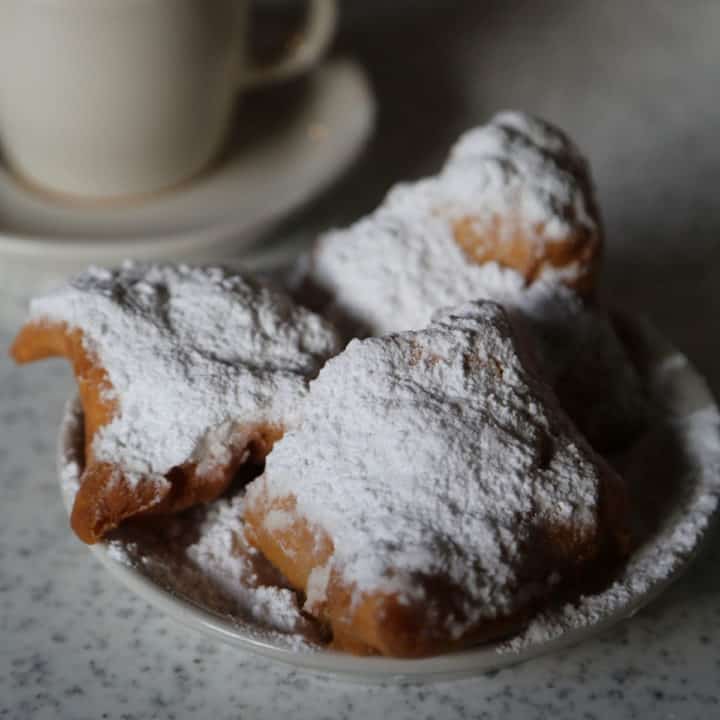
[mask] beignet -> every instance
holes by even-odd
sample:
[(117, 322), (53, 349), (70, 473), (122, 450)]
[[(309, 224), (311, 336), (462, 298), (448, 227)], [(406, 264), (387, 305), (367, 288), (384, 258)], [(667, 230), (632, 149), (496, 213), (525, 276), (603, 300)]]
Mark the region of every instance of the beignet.
[(29, 319), (12, 344), (11, 355), (20, 364), (53, 356), (65, 356), (73, 366), (84, 414), (86, 459), (82, 482), (73, 507), (71, 523), (77, 535), (88, 544), (96, 542), (125, 519), (142, 514), (175, 512), (220, 496), (240, 465), (249, 460), (260, 462), (293, 419), (309, 382), (325, 360), (339, 348), (337, 334), (326, 321), (251, 279), (217, 268), (127, 264), (115, 271), (92, 268), (57, 291), (32, 301)]
[(621, 479), (591, 448), (562, 411), (552, 391), (539, 376), (500, 305), (482, 301), (439, 314), (426, 330), (353, 341), (323, 367), (303, 404), (300, 424), (278, 441), (268, 458), (264, 474), (249, 485), (245, 505), (246, 535), (306, 598), (305, 609), (331, 627), (336, 648), (410, 658), (439, 653), (504, 635), (518, 628), (557, 589), (587, 577), (626, 553), (628, 541), (626, 492)]
[(647, 415), (647, 401), (637, 376), (605, 312), (595, 301), (595, 288), (600, 268), (603, 233), (587, 162), (567, 136), (555, 126), (521, 113), (505, 112), (462, 136), (453, 148), (443, 170), (435, 177), (395, 186), (376, 211), (347, 228), (328, 232), (319, 238), (311, 256), (305, 291), (316, 300), (316, 308), (337, 322), (349, 336), (369, 336), (425, 328), (435, 310), (482, 298), (498, 302), (510, 311), (513, 322), (532, 335), (538, 360), (549, 381), (556, 385), (564, 405), (598, 450), (610, 452), (628, 443), (642, 428)]

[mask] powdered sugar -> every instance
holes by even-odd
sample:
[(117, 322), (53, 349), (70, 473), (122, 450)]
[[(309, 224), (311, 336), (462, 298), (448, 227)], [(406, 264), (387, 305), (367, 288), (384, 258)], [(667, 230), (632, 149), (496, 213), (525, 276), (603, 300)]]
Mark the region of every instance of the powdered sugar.
[[(448, 618), (450, 631), (458, 634), (481, 619), (511, 613), (545, 592), (553, 565), (534, 545), (548, 527), (570, 530), (579, 556), (595, 543), (600, 487), (608, 471), (557, 410), (546, 388), (524, 366), (503, 310), (495, 304), (477, 302), (439, 316), (426, 330), (352, 342), (323, 368), (302, 408), (302, 423), (278, 442), (268, 459), (265, 475), (249, 486), (248, 503), (265, 490), (271, 499), (295, 496), (297, 514), (325, 531), (333, 542), (332, 570), (359, 596), (376, 591), (396, 593), (411, 600), (421, 599), (423, 588), (417, 577), (445, 576), (466, 594), (463, 618)], [(574, 563), (574, 558), (554, 558), (560, 567)], [(312, 593), (314, 604), (322, 591), (319, 583)]]
[(275, 574), (271, 579), (277, 584), (265, 584), (269, 572), (267, 567), (258, 568), (258, 562), (263, 563), (257, 551), (247, 544), (241, 526), (243, 497), (239, 495), (229, 501), (220, 501), (215, 503), (198, 529), (199, 539), (186, 550), (187, 557), (199, 567), (210, 580), (236, 599), (246, 615), (252, 620), (287, 633), (298, 632), (308, 621), (301, 616), (296, 593), (286, 587), (278, 587), (277, 583), (283, 580)]
[(84, 448), (82, 444), (84, 433), (82, 409), (78, 398), (68, 403), (66, 408), (58, 444), (58, 452), (59, 456), (58, 467), (63, 500), (68, 509), (72, 508), (76, 496), (80, 486), (80, 479), (84, 462)]
[(60, 290), (31, 302), (31, 320), (61, 323), (82, 330), (85, 348), (106, 371), (112, 387), (111, 397), (119, 407), (115, 418), (97, 433), (92, 444), (95, 457), (123, 468), (127, 483), (140, 476), (160, 478), (172, 468), (191, 460), (201, 463), (221, 462), (229, 438), (252, 424), (291, 424), (309, 380), (338, 345), (335, 333), (324, 320), (252, 280), (217, 268), (126, 264), (118, 271), (91, 268)]
[[(542, 256), (545, 243), (567, 235), (573, 228), (591, 234), (599, 232), (586, 162), (563, 134), (541, 121), (516, 113), (501, 113), (488, 124), (466, 133), (453, 148), (446, 166), (438, 176), (410, 184), (397, 185), (373, 214), (344, 230), (329, 232), (319, 239), (311, 272), (312, 280), (327, 292), (331, 299), (330, 313), (358, 325), (361, 332), (376, 334), (424, 328), (435, 310), (475, 299), (491, 299), (510, 306), (517, 305), (527, 309), (559, 293), (569, 297), (572, 293), (558, 288), (559, 280), (572, 281), (582, 269), (573, 264), (557, 269), (545, 263), (532, 287), (525, 289), (526, 279), (514, 270), (489, 262), (480, 265), (468, 260), (453, 236), (453, 221), (467, 216), (480, 226), (510, 215), (519, 218), (521, 232), (536, 238), (535, 251)], [(536, 227), (544, 228), (541, 236), (536, 231)]]
[[(655, 517), (661, 528), (646, 538), (608, 589), (596, 594), (583, 596), (558, 608), (549, 609), (536, 616), (522, 633), (498, 647), (498, 652), (519, 652), (526, 648), (560, 638), (565, 634), (615, 619), (618, 612), (630, 616), (653, 596), (658, 593), (687, 566), (688, 560), (697, 552), (701, 538), (705, 535), (712, 516), (716, 511), (720, 494), (720, 416), (713, 406), (685, 416), (682, 422), (683, 437), (688, 445), (685, 449), (690, 466), (686, 469), (687, 477), (694, 477), (694, 483), (685, 487), (678, 497), (673, 497), (673, 506), (666, 517)], [(654, 484), (664, 471), (661, 463), (668, 461), (666, 447), (679, 437), (676, 426), (670, 434), (659, 431), (640, 448), (647, 475), (654, 474)]]
[(579, 598), (558, 608), (550, 608), (534, 618), (525, 631), (498, 648), (498, 652), (519, 652), (528, 647), (542, 644), (587, 627), (616, 619), (619, 612), (628, 617), (661, 590), (686, 567), (690, 558), (697, 552), (717, 509), (720, 496), (720, 415), (706, 384), (693, 370), (685, 356), (673, 351), (646, 322), (631, 321), (627, 327), (639, 352), (635, 355), (651, 395), (656, 401), (658, 414), (650, 430), (624, 458), (622, 469), (633, 495), (635, 530), (638, 547), (612, 584), (605, 591)]
[[(599, 262), (596, 252), (575, 252), (580, 259), (558, 267), (543, 261), (549, 243), (564, 237), (570, 247), (581, 238), (596, 238), (586, 248), (599, 241), (600, 231), (587, 164), (569, 140), (557, 130), (539, 120), (517, 113), (501, 113), (486, 125), (467, 132), (453, 148), (445, 168), (435, 177), (394, 187), (375, 212), (346, 229), (325, 234), (317, 242), (309, 272), (309, 284), (323, 291), (322, 310), (352, 335), (376, 335), (425, 328), (435, 310), (475, 299), (489, 299), (506, 307), (519, 333), (528, 334), (545, 377), (556, 386), (564, 407), (597, 449), (616, 448), (632, 440), (646, 420), (647, 406), (636, 377), (602, 309), (591, 306), (570, 285), (582, 278), (589, 282)], [(468, 257), (454, 235), (457, 218), (471, 218), (479, 237), (484, 235), (483, 223), (492, 226), (488, 234), (510, 232), (510, 246), (516, 233), (526, 239), (541, 268), (530, 280), (525, 274), (497, 262)], [(514, 218), (507, 228), (496, 219)]]
[[(158, 518), (153, 525), (120, 528), (104, 545), (104, 551), (112, 561), (135, 568), (162, 586), (220, 615), (228, 615), (272, 635), (275, 642), (281, 642), (297, 651), (313, 649), (321, 638), (321, 630), (301, 612), (297, 595), (259, 552), (246, 543), (243, 530), (242, 513), (244, 493), (240, 491), (228, 498), (219, 499), (207, 506), (167, 518)], [(68, 405), (60, 448), (60, 467), (61, 485), (66, 506), (71, 509), (80, 483), (83, 460), (81, 420), (82, 416), (79, 402)]]
[[(637, 498), (634, 507), (646, 515), (637, 532), (638, 548), (609, 589), (542, 613), (518, 636), (490, 650), (497, 653), (498, 663), (553, 640), (566, 637), (581, 638), (583, 629), (606, 624), (635, 611), (683, 569), (705, 535), (716, 509), (720, 490), (720, 418), (708, 390), (682, 355), (666, 349), (661, 338), (644, 324), (634, 323), (626, 328), (640, 354), (642, 375), (653, 397), (666, 405), (650, 431), (633, 449), (622, 471)], [(217, 554), (217, 544), (204, 542), (196, 527), (212, 528), (212, 523), (204, 523), (198, 509), (171, 519), (187, 527), (186, 531), (155, 536), (133, 534), (127, 527), (116, 532), (112, 540), (98, 546), (116, 561), (132, 566), (175, 594), (188, 596), (204, 608), (231, 616), (235, 631), (245, 636), (259, 636), (276, 647), (289, 648), (301, 653), (316, 649), (317, 638), (306, 630), (289, 635), (267, 630), (261, 623), (246, 624), (244, 611), (234, 602), (213, 592), (208, 570), (191, 562), (179, 538), (188, 533), (192, 538), (190, 545), (215, 546), (215, 551), (204, 553), (206, 560)], [(71, 508), (82, 464), (82, 421), (78, 404), (69, 405), (62, 426), (59, 451), (60, 478), (67, 507)], [(226, 529), (241, 535), (242, 523), (236, 512), (218, 512)], [(325, 573), (316, 571), (312, 602), (324, 602)], [(284, 582), (259, 573), (268, 586), (286, 587)], [(478, 660), (485, 667), (493, 667), (492, 661)], [(220, 508), (227, 508), (227, 500), (216, 501)], [(273, 573), (269, 563), (265, 563), (266, 572)], [(249, 591), (241, 587), (239, 595)], [(222, 559), (219, 566), (228, 567)]]

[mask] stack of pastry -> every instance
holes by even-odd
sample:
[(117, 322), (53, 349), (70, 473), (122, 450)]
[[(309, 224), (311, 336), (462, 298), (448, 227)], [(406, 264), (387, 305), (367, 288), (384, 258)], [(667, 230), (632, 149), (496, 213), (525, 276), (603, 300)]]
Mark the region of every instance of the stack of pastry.
[(440, 175), (392, 190), (378, 211), (347, 229), (326, 234), (316, 243), (305, 288), (315, 313), (250, 278), (215, 268), (127, 265), (116, 271), (92, 269), (56, 293), (37, 299), (10, 352), (21, 362), (62, 354), (73, 363), (85, 418), (85, 468), (72, 515), (72, 527), (85, 542), (95, 542), (135, 517), (175, 512), (222, 495), (243, 464), (264, 465), (264, 471), (245, 488), (244, 533), (302, 596), (305, 612), (330, 629), (336, 649), (410, 657), (446, 652), (514, 632), (553, 598), (583, 586), (621, 561), (629, 550), (627, 489), (600, 452), (620, 450), (641, 428), (647, 410), (642, 387), (595, 293), (603, 234), (586, 162), (559, 130), (522, 114), (504, 113), (460, 139)]

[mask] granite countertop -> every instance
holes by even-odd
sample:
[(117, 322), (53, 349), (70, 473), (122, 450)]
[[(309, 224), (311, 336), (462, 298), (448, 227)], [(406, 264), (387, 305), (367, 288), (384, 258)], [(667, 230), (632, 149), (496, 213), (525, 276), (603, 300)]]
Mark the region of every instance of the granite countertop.
[[(379, 130), (363, 159), (334, 190), (288, 221), (274, 239), (304, 241), (319, 228), (346, 221), (371, 208), (396, 178), (417, 176), (436, 167), (456, 133), (503, 107), (518, 107), (542, 114), (566, 127), (591, 157), (608, 233), (605, 293), (617, 304), (645, 312), (696, 364), (716, 391), (720, 390), (720, 337), (714, 320), (720, 309), (720, 204), (716, 199), (720, 162), (720, 102), (717, 97), (719, 3), (649, 0), (600, 2), (376, 2), (345, 4), (345, 24), (336, 52), (359, 58), (369, 70), (379, 98)], [(707, 718), (720, 716), (720, 546), (715, 541), (675, 586), (631, 620), (576, 648), (476, 678), (430, 685), (364, 685), (308, 674), (206, 639), (172, 622), (117, 585), (69, 532), (54, 473), (55, 430), (73, 382), (61, 362), (16, 369), (4, 356), (13, 328), (0, 329), (0, 593), (0, 718), (124, 719), (204, 717), (223, 718), (502, 718), (506, 719)]]

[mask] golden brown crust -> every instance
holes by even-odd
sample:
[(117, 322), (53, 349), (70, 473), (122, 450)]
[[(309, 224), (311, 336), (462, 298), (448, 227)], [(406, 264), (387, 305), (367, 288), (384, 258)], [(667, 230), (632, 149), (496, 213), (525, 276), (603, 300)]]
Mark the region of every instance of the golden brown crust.
[(433, 620), (446, 614), (450, 608), (456, 610), (457, 588), (441, 578), (419, 579), (426, 592), (427, 601), (408, 602), (393, 594), (373, 593), (364, 594), (359, 603), (353, 603), (353, 590), (337, 582), (332, 578), (328, 590), (329, 618), (333, 634), (333, 647), (356, 654), (379, 654), (391, 657), (420, 658), (459, 650), (506, 636), (521, 629), (529, 617), (528, 611), (481, 621), (454, 639), (443, 623), (434, 623)]
[[(378, 592), (364, 593), (358, 603), (353, 587), (346, 585), (336, 573), (331, 573), (324, 598), (306, 606), (307, 610), (331, 628), (333, 648), (359, 655), (380, 654), (393, 657), (418, 658), (457, 650), (511, 634), (525, 624), (530, 614), (530, 608), (504, 617), (483, 621), (453, 640), (444, 626), (432, 623), (432, 617), (447, 616), (449, 609), (461, 614), (457, 589), (441, 577), (419, 578), (417, 582), (425, 588), (427, 601), (411, 603), (395, 594)], [(260, 480), (260, 485), (245, 504), (244, 517), (246, 538), (284, 575), (295, 589), (307, 594), (310, 575), (313, 569), (325, 566), (333, 554), (333, 541), (322, 529), (309, 526), (305, 519), (295, 513), (296, 502), (294, 496), (269, 500)], [(267, 516), (277, 511), (291, 520), (280, 528), (268, 529)]]
[(602, 242), (599, 230), (592, 232), (583, 227), (577, 227), (564, 238), (549, 240), (544, 237), (545, 227), (538, 223), (529, 234), (517, 217), (494, 215), (490, 222), (480, 227), (476, 218), (468, 215), (453, 221), (453, 237), (470, 261), (479, 265), (494, 261), (502, 266), (513, 269), (523, 275), (528, 285), (536, 280), (547, 267), (557, 270), (574, 267), (574, 272), (568, 273), (562, 282), (581, 294), (590, 295), (594, 289), (601, 258)]
[(243, 429), (242, 442), (230, 448), (230, 461), (204, 469), (191, 462), (172, 468), (165, 476), (166, 483), (158, 482), (157, 478), (136, 478), (130, 481), (118, 466), (105, 462), (97, 462), (93, 456), (93, 439), (98, 431), (113, 420), (118, 410), (113, 388), (104, 369), (84, 347), (82, 330), (69, 328), (61, 323), (32, 322), (25, 325), (19, 332), (10, 349), (10, 356), (20, 364), (57, 356), (68, 358), (75, 375), (84, 416), (85, 438), (85, 468), (71, 514), (71, 526), (80, 539), (89, 544), (97, 542), (127, 518), (147, 515), (176, 513), (196, 504), (210, 502), (225, 492), (237, 470), (246, 460), (261, 462), (282, 434), (282, 427), (271, 425), (260, 425)]
[(23, 326), (10, 347), (10, 355), (19, 365), (54, 357), (65, 357), (70, 363), (73, 369), (84, 414), (85, 430), (86, 465), (92, 464), (92, 439), (99, 428), (109, 423), (116, 412), (116, 404), (111, 398), (113, 389), (105, 371), (83, 347), (83, 332), (79, 329), (70, 329), (63, 323), (32, 322)]
[(110, 531), (115, 528), (125, 519), (146, 514), (161, 503), (170, 492), (171, 488), (170, 484), (158, 488), (157, 481), (140, 479), (137, 483), (129, 484), (115, 466), (108, 463), (92, 463), (86, 467), (81, 477), (80, 486), (75, 498), (71, 514), (71, 527), (78, 537), (87, 544), (93, 544), (99, 541)]
[[(262, 551), (266, 558), (286, 577), (294, 588), (306, 591), (309, 576), (314, 568), (323, 566), (331, 556), (334, 548), (331, 539), (320, 530), (310, 528), (304, 520), (295, 514), (296, 500), (291, 496), (270, 502), (264, 490), (254, 493), (254, 502), (246, 502), (244, 512), (246, 536), (249, 542)], [(268, 531), (265, 521), (270, 512), (279, 512), (293, 520), (291, 524), (273, 531)]]

